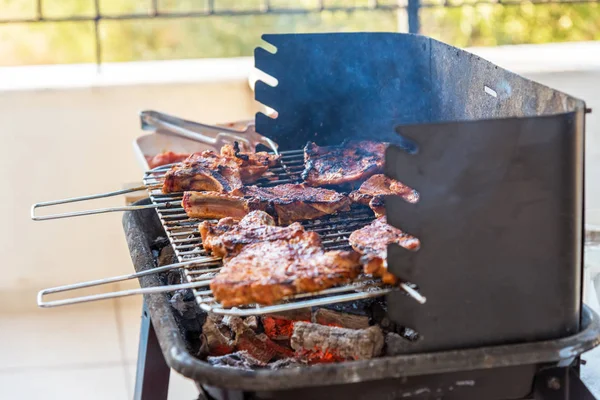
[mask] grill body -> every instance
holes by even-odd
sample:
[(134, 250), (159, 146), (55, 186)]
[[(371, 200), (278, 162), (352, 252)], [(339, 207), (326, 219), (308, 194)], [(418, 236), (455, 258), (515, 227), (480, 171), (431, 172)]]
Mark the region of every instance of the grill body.
[[(366, 361), (319, 365), (296, 369), (251, 371), (214, 367), (192, 355), (187, 337), (198, 336), (199, 332), (186, 332), (165, 294), (149, 294), (145, 299), (157, 337), (168, 365), (206, 390), (211, 399), (272, 399), (321, 398), (376, 399), (403, 398), (434, 398), (441, 393), (449, 399), (498, 399), (533, 398), (534, 382), (543, 369), (560, 364), (570, 364), (582, 353), (596, 346), (600, 339), (600, 323), (597, 316), (587, 308), (583, 308), (581, 329), (578, 333), (555, 340), (469, 349), (404, 355), (374, 359)], [(124, 213), (123, 224), (135, 271), (142, 271), (156, 266), (151, 247), (157, 238), (166, 235), (155, 211), (150, 209)], [(159, 275), (149, 275), (139, 278), (143, 287), (161, 286), (165, 283)], [(147, 199), (138, 204), (148, 204)]]
[[(421, 339), (405, 355), (299, 369), (248, 371), (212, 367), (189, 354), (165, 295), (147, 295), (146, 300), (168, 365), (205, 387), (211, 397), (260, 399), (289, 398), (449, 398), (471, 399), (545, 398), (539, 394), (548, 388), (546, 373), (556, 371), (563, 388), (556, 398), (568, 398), (566, 379), (577, 372), (579, 354), (597, 345), (599, 329), (595, 315), (581, 305), (583, 222), (584, 102), (528, 80), (463, 51), (425, 37), (399, 34), (313, 34), (309, 35), (268, 35), (264, 38), (278, 49), (274, 55), (259, 49), (255, 52), (256, 66), (279, 81), (275, 88), (256, 82), (256, 99), (279, 112), (276, 120), (257, 114), (256, 131), (275, 140), (282, 150), (294, 151), (312, 139), (320, 145), (336, 144), (346, 139), (371, 139), (393, 143), (386, 155), (386, 174), (418, 189), (421, 201), (415, 207), (390, 198), (385, 204), (389, 222), (421, 238), (422, 248), (411, 254), (392, 246), (387, 260), (393, 273), (419, 285), (429, 301), (421, 306), (396, 292), (386, 296), (391, 318), (422, 333)], [(154, 266), (149, 243), (164, 232), (153, 209), (124, 215), (125, 231), (137, 271)], [(142, 286), (160, 285), (158, 277), (146, 276), (140, 279)]]

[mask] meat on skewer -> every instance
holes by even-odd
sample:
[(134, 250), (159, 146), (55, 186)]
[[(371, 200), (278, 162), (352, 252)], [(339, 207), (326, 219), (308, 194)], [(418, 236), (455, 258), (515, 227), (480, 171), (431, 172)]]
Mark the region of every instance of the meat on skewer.
[(260, 225), (277, 228), (271, 225), (272, 221), (258, 211), (249, 215), (247, 220), (236, 226), (224, 228), (231, 221), (220, 224), (224, 231), (221, 235), (205, 232), (203, 236), (213, 235), (210, 248), (218, 253), (224, 250), (226, 254), (236, 254), (232, 257), (226, 258), (223, 267), (217, 276), (211, 281), (210, 286), (216, 300), (226, 307), (254, 304), (272, 305), (288, 296), (300, 293), (320, 291), (336, 285), (350, 282), (357, 277), (360, 271), (359, 255), (352, 251), (324, 251), (319, 235), (315, 232), (307, 232), (298, 224), (293, 224), (280, 230), (265, 228), (262, 231)]
[(383, 171), (385, 150), (388, 143), (366, 141), (348, 141), (339, 146), (321, 147), (310, 141), (304, 148), (305, 169), (302, 174), (305, 183), (311, 186), (337, 185), (359, 181)]
[(388, 195), (397, 195), (402, 197), (407, 201), (411, 203), (415, 203), (419, 200), (419, 195), (416, 191), (401, 183), (382, 174), (378, 174), (372, 176), (361, 185), (359, 189), (350, 193), (349, 197), (356, 203), (367, 205), (373, 210), (377, 218), (385, 215), (385, 209), (384, 198)]
[(302, 184), (285, 184), (276, 186), (264, 188), (253, 186), (241, 187), (234, 190), (229, 194), (223, 194), (212, 192), (185, 192), (183, 199), (183, 205), (187, 215), (193, 218), (223, 218), (228, 216), (239, 219), (251, 211), (256, 210), (266, 211), (277, 217), (278, 223), (283, 225), (302, 220), (310, 220), (342, 211), (348, 211), (351, 202), (348, 197), (332, 190), (321, 188), (308, 187)]
[(236, 143), (232, 145), (226, 145), (221, 148), (221, 155), (209, 150), (203, 152), (191, 154), (188, 158), (179, 164), (172, 167), (165, 175), (163, 186), (163, 193), (189, 191), (213, 191), (221, 193), (229, 193), (242, 185), (256, 182), (269, 168), (274, 166), (279, 162), (280, 156), (261, 152), (254, 153), (241, 151)]
[(395, 243), (410, 250), (417, 250), (420, 244), (419, 240), (386, 223), (385, 215), (377, 219), (370, 224), (352, 233), (349, 238), (349, 242), (353, 249), (362, 255), (361, 260), (364, 266), (364, 272), (377, 277), (381, 277), (383, 282), (387, 284), (395, 285), (399, 283), (398, 278), (387, 270), (387, 248), (389, 244)]

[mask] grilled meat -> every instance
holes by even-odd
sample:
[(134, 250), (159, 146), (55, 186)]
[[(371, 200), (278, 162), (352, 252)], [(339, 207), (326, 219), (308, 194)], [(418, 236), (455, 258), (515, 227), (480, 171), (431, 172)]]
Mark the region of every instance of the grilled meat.
[(238, 220), (242, 218), (250, 212), (254, 210), (266, 210), (269, 206), (267, 202), (262, 202), (255, 198), (249, 197), (242, 197), (224, 193), (213, 192), (203, 191), (205, 192), (192, 191), (184, 192), (182, 203), (184, 209), (189, 218), (214, 219), (218, 219), (228, 217)]
[(145, 157), (148, 163), (149, 168), (152, 169), (164, 165), (168, 164), (177, 163), (185, 160), (190, 154), (184, 153), (176, 153), (171, 151), (167, 151), (156, 155), (152, 157), (153, 156), (147, 156)]
[(269, 154), (265, 152), (242, 152), (237, 141), (232, 145), (224, 145), (221, 149), (221, 156), (230, 158), (235, 160), (240, 167), (240, 175), (243, 183), (248, 184), (256, 182), (269, 168), (277, 165), (280, 159), (280, 155)]
[(348, 211), (351, 202), (348, 197), (329, 189), (307, 187), (301, 184), (285, 184), (272, 187), (264, 188), (253, 186), (241, 187), (234, 190), (229, 194), (224, 194), (209, 192), (185, 192), (183, 199), (183, 205), (188, 216), (196, 218), (219, 218), (228, 216), (239, 219), (253, 210), (262, 210), (276, 216), (280, 225), (286, 225), (295, 221), (314, 219), (341, 211)]
[(228, 157), (222, 157), (212, 151), (205, 151), (200, 153), (194, 153), (181, 163), (172, 167), (166, 174), (162, 189), (164, 193), (179, 192), (188, 190), (201, 191), (212, 191), (222, 193), (227, 193), (242, 185), (239, 165), (232, 159)]
[(243, 246), (237, 255), (227, 260), (219, 273), (210, 283), (210, 287), (216, 299), (225, 307), (229, 307), (252, 304), (272, 305), (288, 296), (300, 293), (320, 291), (338, 284), (346, 283), (357, 277), (360, 272), (359, 256), (356, 252), (340, 251), (324, 251), (318, 234), (314, 232), (306, 232), (299, 226), (296, 232), (289, 237), (267, 241), (259, 241)]
[(357, 203), (367, 205), (374, 211), (376, 218), (385, 215), (384, 197), (387, 195), (399, 195), (405, 200), (411, 203), (415, 203), (419, 200), (419, 195), (416, 191), (401, 183), (382, 174), (378, 174), (372, 176), (360, 186), (358, 190), (351, 192), (349, 196), (351, 200)]
[(296, 237), (302, 236), (305, 232), (303, 227), (298, 223), (294, 223), (286, 227), (276, 226), (273, 218), (268, 214), (262, 211), (252, 211), (237, 223), (230, 217), (221, 219), (217, 224), (208, 221), (204, 221), (200, 224), (199, 229), (202, 240), (203, 247), (214, 255), (226, 259), (236, 256), (247, 245), (260, 242), (270, 242), (276, 240), (290, 240)]
[(263, 152), (254, 153), (248, 152), (241, 152), (237, 142), (232, 145), (223, 146), (220, 154), (210, 151), (192, 154), (180, 164), (172, 167), (166, 174), (163, 189), (164, 193), (192, 190), (199, 191), (213, 191), (221, 193), (229, 193), (243, 184), (252, 183), (258, 179), (271, 167), (276, 165), (279, 161), (280, 155), (273, 155)]
[(305, 168), (301, 176), (307, 184), (312, 186), (337, 185), (362, 180), (383, 171), (384, 155), (387, 143), (367, 141), (350, 141), (338, 146), (320, 147), (313, 142), (309, 142), (304, 149)]
[(392, 243), (395, 243), (410, 250), (416, 250), (419, 246), (419, 240), (411, 236), (406, 234), (400, 230), (387, 224), (385, 215), (374, 221), (370, 224), (352, 233), (349, 238), (349, 242), (353, 249), (362, 255), (361, 262), (364, 266), (364, 272), (374, 276), (381, 277), (383, 282), (387, 284), (398, 284), (398, 278), (387, 270), (387, 246)]
[(235, 192), (241, 194), (245, 197), (257, 198), (260, 202), (266, 202), (271, 205), (280, 225), (288, 224), (295, 221), (306, 220), (310, 220), (342, 211), (348, 211), (350, 207), (351, 202), (349, 198), (335, 191), (322, 188), (315, 188), (300, 184), (283, 184), (272, 187), (260, 188), (255, 186), (243, 187)]

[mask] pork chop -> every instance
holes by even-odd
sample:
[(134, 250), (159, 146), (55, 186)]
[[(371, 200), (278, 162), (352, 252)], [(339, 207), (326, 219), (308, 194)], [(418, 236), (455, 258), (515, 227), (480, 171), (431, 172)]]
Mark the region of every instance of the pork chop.
[(377, 277), (381, 277), (382, 281), (387, 284), (395, 284), (399, 283), (398, 278), (387, 270), (387, 246), (393, 242), (407, 249), (412, 250), (418, 249), (420, 243), (418, 239), (413, 237), (386, 223), (386, 217), (384, 216), (377, 219), (370, 224), (352, 233), (349, 238), (349, 242), (353, 249), (362, 255), (361, 262), (364, 267), (364, 272)]
[(358, 190), (351, 192), (349, 196), (351, 200), (357, 203), (367, 205), (373, 210), (377, 218), (381, 216), (385, 215), (385, 209), (384, 198), (388, 195), (397, 195), (403, 197), (403, 199), (411, 203), (416, 203), (419, 198), (418, 192), (401, 183), (382, 174), (378, 174), (372, 176), (360, 186)]
[(302, 174), (304, 181), (311, 186), (338, 185), (362, 180), (383, 171), (384, 161), (384, 155), (387, 143), (368, 141), (350, 141), (338, 146), (321, 147), (310, 141), (304, 148), (305, 169)]

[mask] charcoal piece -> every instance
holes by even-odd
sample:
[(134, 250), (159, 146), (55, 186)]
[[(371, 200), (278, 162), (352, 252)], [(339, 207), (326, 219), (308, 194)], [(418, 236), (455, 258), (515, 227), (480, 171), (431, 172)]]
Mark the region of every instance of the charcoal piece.
[(402, 327), (398, 327), (396, 323), (389, 318), (387, 309), (387, 305), (385, 299), (376, 299), (372, 302), (370, 310), (371, 324), (375, 325), (379, 325), (385, 333), (390, 332), (394, 332), (399, 333), (398, 331)]
[(235, 346), (236, 350), (244, 350), (248, 352), (248, 354), (262, 362), (267, 363), (272, 360), (292, 357), (294, 355), (293, 351), (274, 342), (265, 334), (257, 334), (250, 329), (246, 329), (237, 336)]
[(150, 245), (151, 250), (156, 250), (160, 252), (163, 248), (168, 247), (170, 243), (169, 242), (168, 238), (164, 236), (159, 236), (155, 239), (154, 239)]
[(221, 323), (229, 328), (234, 335), (234, 337), (237, 337), (245, 331), (243, 330), (249, 329), (245, 325), (243, 319), (240, 317), (227, 315), (222, 318)]
[(211, 356), (207, 357), (206, 361), (213, 366), (220, 367), (238, 368), (239, 369), (252, 370), (258, 367), (264, 367), (266, 364), (258, 360), (253, 357), (246, 351), (238, 351), (233, 353), (221, 356)]
[(199, 308), (196, 303), (193, 295), (190, 290), (179, 290), (174, 292), (169, 301), (170, 305), (174, 308), (183, 319), (197, 319), (199, 314), (201, 313)]
[(385, 335), (385, 356), (394, 356), (403, 354), (407, 354), (411, 348), (411, 342), (402, 336), (396, 333), (390, 332)]
[(371, 312), (372, 303), (374, 302), (374, 299), (365, 299), (356, 301), (332, 304), (319, 307), (320, 308), (328, 309), (339, 312), (349, 314), (368, 316), (370, 316)]
[(258, 327), (258, 318), (255, 316), (251, 316), (246, 318), (243, 320), (243, 323), (246, 327), (255, 331), (257, 331)]
[(312, 323), (302, 322), (295, 322), (294, 327), (293, 334), (291, 338), (291, 347), (295, 350), (297, 355), (301, 354), (306, 357), (310, 358), (311, 353), (320, 353), (336, 361), (343, 360), (359, 360), (370, 359), (380, 355), (384, 344), (384, 337), (381, 329), (377, 326), (357, 330), (327, 326)]
[(202, 328), (201, 341), (202, 339), (201, 352), (204, 354), (212, 356), (219, 356), (228, 354), (234, 352), (234, 341), (233, 341), (229, 331), (225, 326), (220, 324), (221, 318), (214, 315), (209, 315)]
[(327, 309), (317, 309), (313, 315), (313, 320), (312, 322), (323, 325), (334, 326), (351, 329), (364, 329), (369, 327), (369, 317), (339, 312)]
[(274, 370), (290, 368), (294, 368), (301, 367), (306, 365), (306, 363), (302, 362), (302, 361), (295, 358), (286, 358), (284, 359), (278, 360), (267, 365), (269, 369)]

